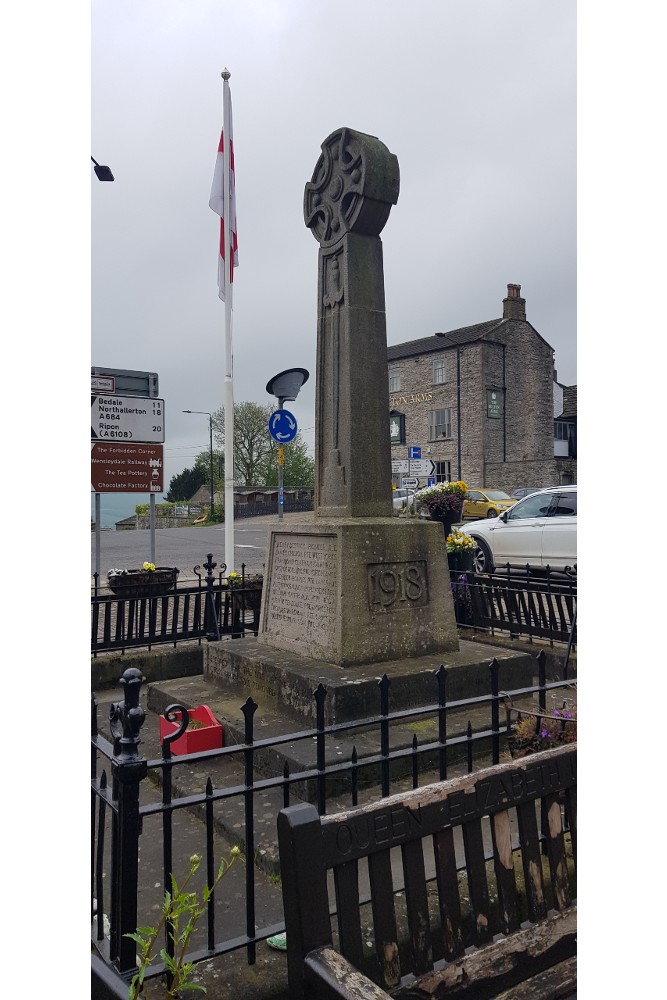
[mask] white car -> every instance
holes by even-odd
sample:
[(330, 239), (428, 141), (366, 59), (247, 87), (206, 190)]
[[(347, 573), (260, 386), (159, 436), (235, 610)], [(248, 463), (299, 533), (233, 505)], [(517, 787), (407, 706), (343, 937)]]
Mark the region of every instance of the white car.
[(415, 490), (406, 488), (398, 488), (392, 491), (393, 510), (402, 510), (414, 503)]
[(494, 519), (474, 521), (458, 529), (476, 540), (477, 546), (474, 557), (474, 568), (477, 573), (492, 572), (496, 567), (502, 568), (507, 564), (517, 567), (549, 568), (562, 571), (567, 567), (576, 568), (577, 512), (577, 486), (572, 485), (544, 489), (525, 497)]

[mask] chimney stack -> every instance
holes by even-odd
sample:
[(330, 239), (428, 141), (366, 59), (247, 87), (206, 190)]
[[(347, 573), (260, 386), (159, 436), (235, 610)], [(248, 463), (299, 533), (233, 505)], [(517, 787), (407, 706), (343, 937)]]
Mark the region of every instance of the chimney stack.
[(503, 319), (509, 319), (526, 320), (525, 299), (520, 296), (521, 286), (516, 284), (508, 284), (507, 289), (507, 296), (503, 301)]

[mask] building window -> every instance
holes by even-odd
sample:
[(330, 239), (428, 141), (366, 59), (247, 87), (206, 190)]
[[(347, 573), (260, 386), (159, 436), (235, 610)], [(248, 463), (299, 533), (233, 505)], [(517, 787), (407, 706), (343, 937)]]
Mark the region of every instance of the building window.
[(433, 384), (437, 385), (445, 383), (445, 361), (444, 357), (440, 357), (433, 360)]
[(400, 366), (397, 365), (389, 367), (389, 393), (400, 391)]
[(430, 412), (430, 419), (429, 434), (430, 440), (432, 440), (452, 437), (451, 418), (451, 407), (445, 409), (435, 410)]
[(435, 474), (436, 482), (451, 482), (451, 461), (434, 461), (435, 469)]
[(570, 426), (569, 422), (557, 420), (554, 423), (554, 436), (556, 440), (567, 441), (569, 437), (570, 430)]

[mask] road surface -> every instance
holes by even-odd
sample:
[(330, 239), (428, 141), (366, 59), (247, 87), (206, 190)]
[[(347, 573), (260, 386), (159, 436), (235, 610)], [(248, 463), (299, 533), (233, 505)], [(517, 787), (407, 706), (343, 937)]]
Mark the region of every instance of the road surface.
[[(196, 578), (195, 565), (202, 567), (207, 560), (207, 554), (212, 553), (214, 561), (218, 564), (214, 572), (218, 573), (225, 560), (224, 524), (205, 526), (155, 529), (155, 565), (179, 567), (179, 581)], [(151, 558), (151, 537), (150, 528), (125, 531), (100, 531), (100, 562), (99, 571), (104, 584), (109, 569), (138, 568)], [(240, 573), (243, 562), (246, 566), (246, 572), (262, 572), (264, 567), (268, 529), (270, 525), (280, 523), (277, 514), (235, 521), (234, 533), (235, 551), (235, 570)], [(91, 531), (91, 575), (96, 571), (96, 532)], [(307, 520), (313, 514), (284, 514), (283, 522)]]

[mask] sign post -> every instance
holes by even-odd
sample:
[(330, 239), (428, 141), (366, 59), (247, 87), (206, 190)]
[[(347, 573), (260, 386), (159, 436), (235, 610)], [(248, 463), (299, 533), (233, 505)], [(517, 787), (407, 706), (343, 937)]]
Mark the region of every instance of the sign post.
[(95, 495), (95, 567), (98, 580), (100, 571), (101, 492), (148, 492), (150, 496), (150, 560), (155, 563), (155, 494), (163, 491), (163, 444), (165, 439), (164, 400), (158, 398), (158, 374), (151, 372), (91, 367), (91, 487)]
[[(293, 414), (283, 408), (283, 401), (279, 398), (279, 409), (270, 415), (268, 424), (270, 434), (278, 443), (291, 441), (297, 434), (297, 421)], [(283, 519), (284, 499), (283, 479), (284, 473), (284, 449), (282, 445), (278, 450), (279, 489), (278, 496), (278, 513), (279, 519)]]
[[(285, 400), (296, 400), (301, 387), (309, 378), (309, 372), (302, 368), (294, 368), (282, 372), (270, 379), (266, 386), (266, 391), (278, 398), (278, 409), (269, 417), (269, 432), (279, 445), (289, 442), (297, 435), (297, 422), (295, 416), (283, 408)], [(279, 519), (283, 519), (284, 495), (283, 484), (284, 462), (284, 450), (281, 446), (278, 450), (278, 462), (279, 480), (278, 511)]]

